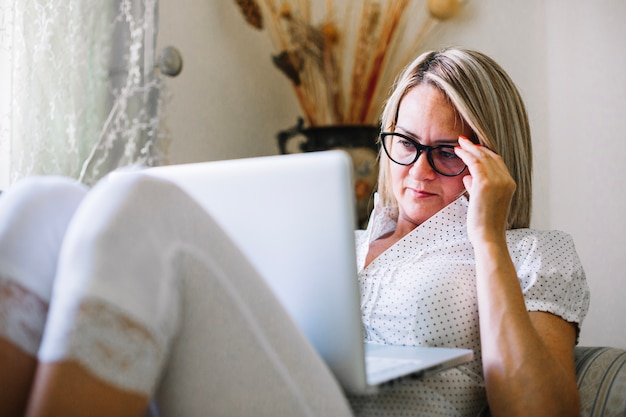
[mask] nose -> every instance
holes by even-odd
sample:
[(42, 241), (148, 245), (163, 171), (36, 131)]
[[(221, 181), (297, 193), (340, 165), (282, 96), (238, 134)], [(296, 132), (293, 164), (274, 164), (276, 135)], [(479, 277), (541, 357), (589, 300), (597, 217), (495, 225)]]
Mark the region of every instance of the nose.
[(428, 179), (435, 178), (437, 174), (434, 170), (430, 164), (428, 160), (426, 151), (421, 151), (418, 156), (417, 160), (411, 165), (409, 170), (409, 174), (419, 179)]

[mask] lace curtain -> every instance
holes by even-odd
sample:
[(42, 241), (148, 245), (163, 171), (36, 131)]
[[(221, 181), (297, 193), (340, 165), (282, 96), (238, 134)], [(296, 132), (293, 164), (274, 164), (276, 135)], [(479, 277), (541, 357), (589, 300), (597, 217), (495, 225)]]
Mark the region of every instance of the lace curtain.
[(163, 101), (162, 84), (156, 68), (155, 48), (157, 28), (158, 0), (0, 0), (0, 189), (21, 177), (37, 174), (57, 174), (71, 176), (91, 185), (115, 167), (133, 164), (156, 165), (164, 159), (168, 140), (162, 125)]

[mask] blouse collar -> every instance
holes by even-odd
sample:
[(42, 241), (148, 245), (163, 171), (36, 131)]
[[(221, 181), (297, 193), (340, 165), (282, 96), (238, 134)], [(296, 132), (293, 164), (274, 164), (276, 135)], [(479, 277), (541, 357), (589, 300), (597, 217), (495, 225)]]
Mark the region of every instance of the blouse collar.
[[(444, 231), (455, 234), (466, 234), (466, 222), (469, 203), (468, 199), (463, 195), (455, 200), (424, 222), (415, 228), (409, 235), (416, 234), (420, 234), (427, 231), (432, 239), (432, 233), (438, 231)], [(367, 229), (366, 231), (369, 243), (396, 229), (398, 216), (398, 209), (394, 207), (384, 206), (381, 205), (378, 193), (374, 194), (374, 208), (371, 213)]]

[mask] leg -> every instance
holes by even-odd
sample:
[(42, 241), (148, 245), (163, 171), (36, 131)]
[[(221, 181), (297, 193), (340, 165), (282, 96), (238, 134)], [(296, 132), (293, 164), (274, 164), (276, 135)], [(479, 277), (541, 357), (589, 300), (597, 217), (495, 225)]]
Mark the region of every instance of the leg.
[(36, 358), (24, 352), (13, 343), (7, 340), (0, 338), (0, 375), (2, 375), (0, 383), (0, 415), (7, 416), (22, 416), (27, 402), (31, 387), (32, 381), (36, 367)]
[(69, 179), (58, 177), (36, 177), (23, 180), (16, 184), (0, 198), (0, 391), (0, 416), (22, 416), (29, 395), (36, 366), (36, 355), (44, 328), (59, 249), (68, 223), (86, 191), (84, 187)]
[(222, 241), (218, 250), (200, 254), (187, 250), (176, 257), (176, 269), (183, 278), (181, 296), (184, 302), (181, 318), (182, 325), (173, 347), (170, 360), (156, 397), (164, 416), (197, 415), (203, 410), (213, 416), (251, 415), (262, 416), (346, 416), (350, 414), (340, 389), (322, 361), (282, 308), (258, 275), (242, 258), (237, 249)]
[[(133, 176), (96, 187), (77, 213), (66, 238), (59, 266), (55, 291), (40, 357), (43, 363), (37, 375), (37, 405), (31, 415), (46, 415), (35, 411), (56, 408), (60, 399), (51, 393), (65, 378), (72, 377), (72, 363), (79, 363), (88, 377), (104, 383), (107, 388), (119, 389), (120, 399), (146, 399), (156, 391), (164, 417), (178, 415), (351, 415), (340, 389), (322, 361), (286, 314), (262, 280), (229, 239), (204, 211), (177, 187), (161, 180)], [(76, 384), (66, 391), (70, 398), (92, 396), (84, 384)], [(56, 372), (44, 372), (54, 367)]]
[(87, 416), (93, 417), (102, 416), (131, 417), (143, 416), (147, 408), (148, 396), (127, 391), (97, 377), (87, 368), (77, 361), (73, 360), (66, 360), (58, 362), (44, 363), (39, 365), (26, 416), (74, 417)]

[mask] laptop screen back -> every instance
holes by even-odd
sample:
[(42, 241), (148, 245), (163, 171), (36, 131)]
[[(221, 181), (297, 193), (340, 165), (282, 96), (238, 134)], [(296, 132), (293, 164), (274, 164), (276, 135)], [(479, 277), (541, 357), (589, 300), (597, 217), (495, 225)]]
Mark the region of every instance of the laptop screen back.
[(199, 202), (226, 231), (258, 270), (288, 312), (344, 386), (349, 386), (354, 377), (355, 369), (363, 369), (363, 342), (354, 244), (355, 210), (351, 159), (342, 151), (319, 152), (169, 166), (146, 169), (146, 173), (167, 179), (177, 184)]

